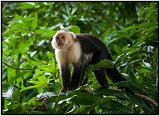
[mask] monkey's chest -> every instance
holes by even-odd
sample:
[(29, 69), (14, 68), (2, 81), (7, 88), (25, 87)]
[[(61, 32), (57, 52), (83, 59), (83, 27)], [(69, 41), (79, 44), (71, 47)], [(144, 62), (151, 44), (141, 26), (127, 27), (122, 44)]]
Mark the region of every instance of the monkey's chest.
[(56, 55), (56, 59), (58, 63), (58, 64), (60, 67), (65, 65), (70, 64), (78, 63), (80, 61), (81, 57), (81, 49), (79, 44), (77, 43), (74, 44), (74, 45), (69, 48), (63, 49), (62, 50), (56, 49), (55, 53)]
[(69, 49), (68, 48), (67, 55), (68, 63), (72, 63), (71, 64), (79, 62), (79, 61), (81, 57), (81, 51), (80, 46), (81, 45), (77, 44), (73, 46)]

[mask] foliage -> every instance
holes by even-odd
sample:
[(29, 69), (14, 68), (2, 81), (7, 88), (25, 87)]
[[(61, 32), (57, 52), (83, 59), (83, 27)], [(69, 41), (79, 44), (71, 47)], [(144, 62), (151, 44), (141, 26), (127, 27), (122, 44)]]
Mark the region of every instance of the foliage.
[[(2, 73), (2, 93), (3, 91), (2, 106), (2, 114), (158, 114), (158, 50), (158, 2), (75, 2), (2, 2)], [(57, 64), (55, 60), (54, 50), (52, 48), (50, 44), (50, 39), (60, 27), (64, 27), (76, 33), (90, 33), (101, 38), (108, 47), (112, 55), (114, 62), (107, 60), (91, 66), (86, 69), (85, 74), (89, 76), (90, 80), (88, 84), (76, 90), (69, 92), (64, 95), (59, 93), (61, 86), (61, 79), (59, 75)], [(114, 84), (110, 81), (110, 86), (108, 89), (100, 88), (98, 83), (94, 77), (93, 70), (103, 67), (113, 68), (113, 62), (128, 81)], [(116, 87), (126, 87), (126, 86), (135, 91), (136, 95), (123, 91), (119, 91)]]

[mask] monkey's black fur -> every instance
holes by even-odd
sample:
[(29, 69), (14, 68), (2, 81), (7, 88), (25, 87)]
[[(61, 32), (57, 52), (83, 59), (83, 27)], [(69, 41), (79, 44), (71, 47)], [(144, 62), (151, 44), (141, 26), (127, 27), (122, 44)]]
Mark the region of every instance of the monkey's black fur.
[[(81, 81), (83, 80), (84, 67), (86, 67), (91, 64), (95, 64), (105, 59), (112, 60), (111, 54), (109, 52), (107, 48), (103, 42), (99, 39), (91, 35), (87, 34), (77, 34), (76, 36), (77, 42), (78, 40), (81, 46), (82, 54), (94, 53), (89, 64), (86, 64), (88, 65), (82, 63), (82, 64), (80, 67), (78, 63), (77, 67), (76, 64), (73, 66), (73, 73), (70, 85), (70, 90), (77, 88), (80, 85), (82, 85)], [(125, 81), (125, 79), (123, 77), (115, 67), (113, 69), (107, 68), (105, 69), (103, 68), (99, 70), (94, 71), (94, 73), (97, 79), (101, 86), (104, 86), (108, 84), (106, 76), (106, 74), (111, 78), (114, 83), (117, 82), (121, 81)], [(83, 62), (83, 56), (82, 58), (82, 62)], [(85, 83), (82, 84), (86, 84), (86, 81)], [(64, 76), (65, 77), (68, 75)], [(65, 82), (64, 85), (66, 84)], [(67, 74), (66, 72), (65, 74)], [(88, 78), (87, 76), (86, 78)]]

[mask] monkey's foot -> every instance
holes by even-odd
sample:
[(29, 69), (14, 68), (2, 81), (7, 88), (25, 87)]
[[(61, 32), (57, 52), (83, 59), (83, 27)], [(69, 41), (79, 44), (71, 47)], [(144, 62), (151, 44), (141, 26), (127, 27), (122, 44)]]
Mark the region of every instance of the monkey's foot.
[(69, 90), (69, 88), (62, 88), (61, 90), (61, 94), (63, 92), (68, 92)]
[(69, 87), (69, 91), (75, 90), (76, 89), (80, 87), (78, 86), (71, 86), (73, 87)]

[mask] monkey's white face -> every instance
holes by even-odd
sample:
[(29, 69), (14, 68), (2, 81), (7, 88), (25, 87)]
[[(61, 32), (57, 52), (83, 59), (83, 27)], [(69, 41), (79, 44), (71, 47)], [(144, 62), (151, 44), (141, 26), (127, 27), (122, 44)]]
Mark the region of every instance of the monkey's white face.
[(75, 35), (73, 35), (73, 33), (65, 31), (66, 30), (59, 30), (61, 31), (56, 31), (58, 32), (54, 35), (51, 43), (54, 49), (64, 49), (68, 48), (73, 44), (75, 39)]

